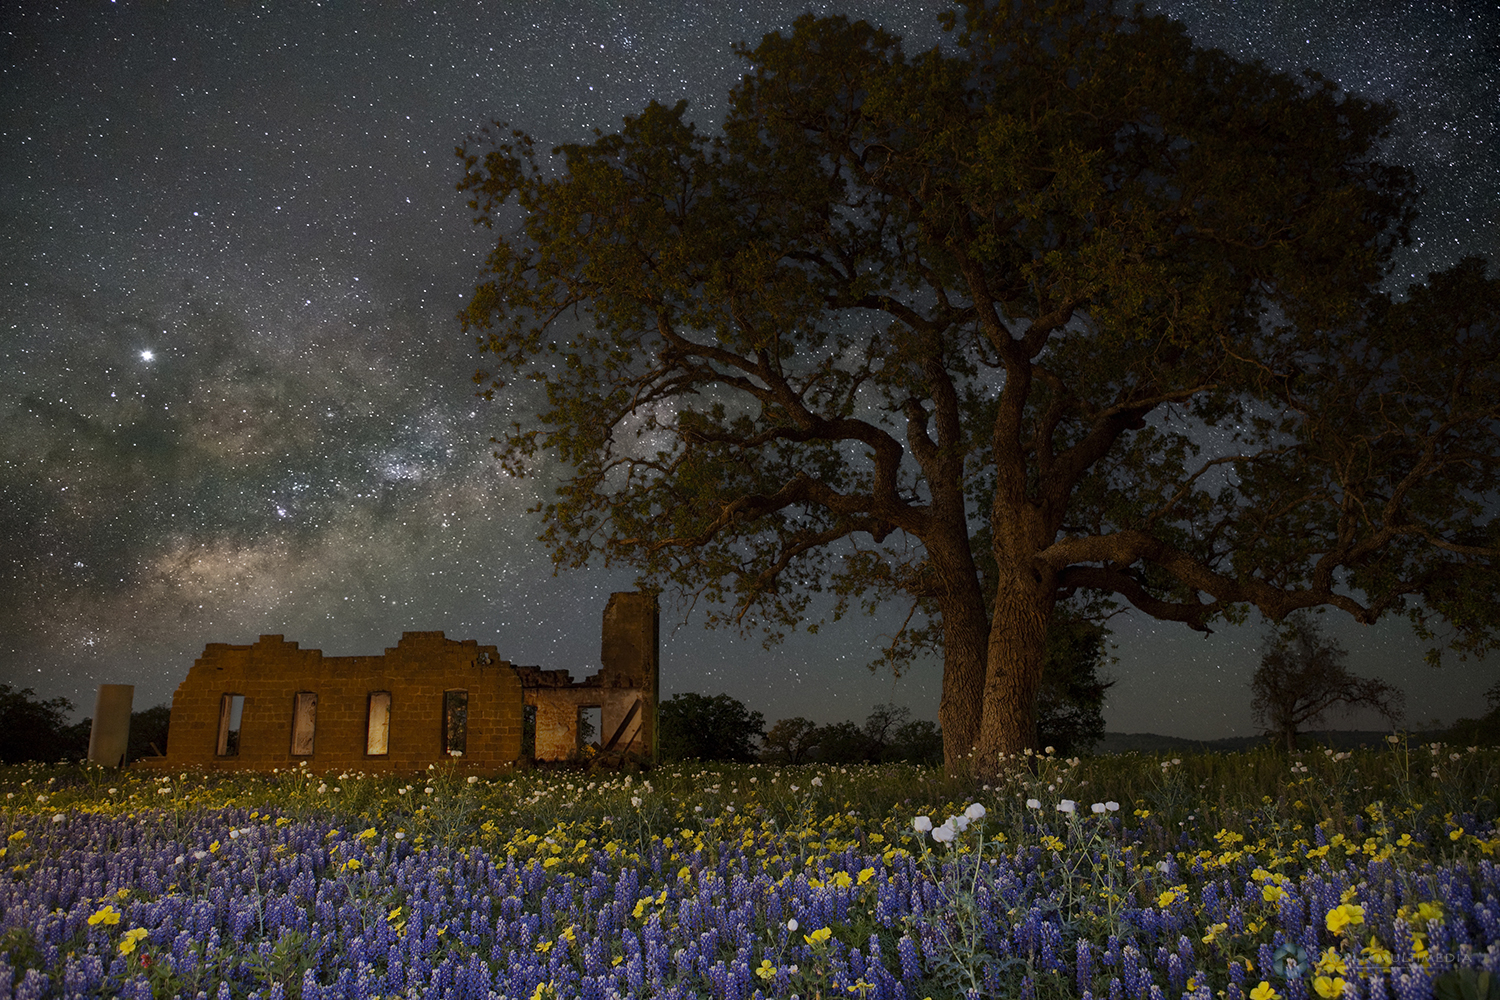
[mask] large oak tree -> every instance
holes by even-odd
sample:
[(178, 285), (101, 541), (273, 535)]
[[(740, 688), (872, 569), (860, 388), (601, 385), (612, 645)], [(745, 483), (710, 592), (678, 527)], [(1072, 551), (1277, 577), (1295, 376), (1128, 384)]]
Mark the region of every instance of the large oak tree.
[(1032, 743), (1046, 635), (1061, 601), (1121, 599), (1148, 615), (1193, 627), (1332, 604), (1365, 623), (1404, 610), (1424, 628), (1446, 619), (1456, 645), (1481, 653), (1495, 637), (1498, 289), (1472, 260), (1394, 303), (1378, 292), (1415, 209), (1414, 180), (1376, 155), (1395, 114), (1310, 73), (1295, 79), (1193, 44), (1177, 23), (1080, 2), (967, 3), (949, 19), (945, 45), (910, 56), (893, 36), (862, 22), (807, 16), (752, 48), (720, 132), (698, 130), (679, 106), (649, 105), (620, 131), (540, 157), (531, 137), (497, 126), (459, 150), (476, 221), (503, 231), (462, 320), (494, 362), (476, 377), (487, 395), (532, 380), (545, 400), (498, 437), (503, 468), (520, 474), (544, 462), (563, 471), (543, 537), (562, 566), (598, 556), (639, 566), (645, 579), (707, 599), (711, 620), (762, 624), (774, 633), (801, 622), (818, 590), (871, 605), (902, 596), (917, 613), (895, 656), (932, 630), (945, 661), (940, 717), (950, 769), (975, 753), (982, 772)]

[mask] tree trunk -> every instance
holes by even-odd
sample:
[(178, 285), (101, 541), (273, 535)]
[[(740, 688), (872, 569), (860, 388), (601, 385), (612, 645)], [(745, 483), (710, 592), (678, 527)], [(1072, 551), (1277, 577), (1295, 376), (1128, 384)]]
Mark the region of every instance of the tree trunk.
[(942, 604), (942, 622), (944, 638), (944, 660), (939, 722), (943, 737), (945, 770), (950, 775), (973, 774), (973, 755), (978, 744), (983, 707), (987, 652), (988, 622), (977, 587), (969, 599), (956, 598)]
[(1055, 600), (1049, 588), (1040, 585), (1004, 587), (997, 593), (988, 642), (984, 699), (975, 770), (981, 777), (994, 778), (1002, 770), (1003, 757), (1036, 747), (1036, 702), (1045, 656), (1046, 635)]

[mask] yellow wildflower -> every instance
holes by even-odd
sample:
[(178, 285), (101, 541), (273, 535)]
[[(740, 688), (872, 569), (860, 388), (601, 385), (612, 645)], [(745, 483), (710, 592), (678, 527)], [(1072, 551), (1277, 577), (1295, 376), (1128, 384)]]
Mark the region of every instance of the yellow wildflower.
[(1348, 970), (1346, 964), (1336, 949), (1330, 947), (1326, 949), (1316, 965), (1316, 970), (1320, 973), (1336, 973), (1342, 975)]
[(811, 935), (804, 935), (804, 940), (808, 946), (816, 946), (821, 945), (827, 942), (831, 936), (831, 929), (826, 926), (817, 930), (813, 931)]
[(1333, 933), (1342, 935), (1348, 926), (1362, 924), (1364, 919), (1364, 912), (1362, 906), (1347, 903), (1330, 910), (1326, 918), (1326, 925), (1328, 930)]
[(341, 870), (348, 871), (357, 871), (363, 866), (358, 858), (351, 858), (344, 863)]
[(1272, 987), (1268, 981), (1262, 980), (1259, 984), (1250, 991), (1251, 1000), (1280, 1000), (1280, 994)]
[(141, 928), (135, 928), (126, 932), (119, 945), (120, 954), (128, 956), (136, 950), (137, 944), (148, 936), (148, 932)]
[(875, 871), (873, 867), (868, 867), (861, 870), (857, 876), (857, 881), (859, 885), (863, 885), (871, 879), (875, 875)]
[(108, 926), (116, 925), (120, 922), (121, 914), (114, 909), (113, 905), (106, 905), (88, 918), (87, 923), (91, 926), (96, 926), (102, 923)]
[(849, 888), (853, 883), (853, 879), (847, 872), (839, 871), (834, 874), (830, 880), (835, 887), (840, 888)]
[(1344, 979), (1340, 977), (1319, 976), (1314, 979), (1313, 984), (1315, 992), (1326, 1000), (1332, 1000), (1343, 995), (1345, 991), (1346, 984)]
[(1271, 884), (1262, 887), (1262, 897), (1264, 902), (1274, 903), (1278, 902), (1286, 895), (1285, 891), (1279, 885)]
[(764, 981), (768, 982), (776, 977), (776, 969), (769, 959), (763, 959), (761, 965), (755, 970), (755, 974)]
[(1368, 946), (1361, 951), (1371, 962), (1386, 969), (1390, 968), (1393, 962), (1393, 954), (1382, 945), (1373, 935)]

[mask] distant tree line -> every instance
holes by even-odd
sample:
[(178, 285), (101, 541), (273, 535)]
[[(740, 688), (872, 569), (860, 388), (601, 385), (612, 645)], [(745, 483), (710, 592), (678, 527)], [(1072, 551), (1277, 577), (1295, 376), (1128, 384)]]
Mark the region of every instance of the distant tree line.
[(1445, 734), (1445, 741), (1454, 745), (1476, 745), (1493, 746), (1500, 745), (1500, 681), (1498, 681), (1484, 694), (1489, 712), (1479, 718), (1459, 718)]
[(862, 727), (850, 721), (821, 725), (800, 717), (780, 720), (767, 731), (764, 716), (727, 694), (709, 696), (690, 692), (677, 694), (658, 706), (659, 756), (664, 763), (693, 759), (728, 762), (794, 764), (817, 762), (839, 764), (902, 761), (933, 764), (943, 762), (941, 734), (934, 722), (910, 719), (910, 709), (893, 705), (877, 705)]
[[(50, 762), (78, 760), (87, 757), (92, 722), (89, 717), (71, 725), (67, 720), (76, 707), (64, 696), (41, 701), (32, 688), (17, 689), (11, 685), (0, 683), (0, 763), (13, 764), (31, 761)], [(166, 752), (170, 705), (163, 704), (132, 713), (127, 759), (134, 760)]]
[[(658, 733), (660, 759), (667, 762), (690, 759), (785, 764), (819, 763), (832, 764), (905, 762), (936, 765), (944, 763), (943, 733), (935, 722), (912, 719), (910, 709), (892, 704), (876, 705), (862, 725), (851, 721), (819, 724), (801, 716), (779, 720), (767, 730), (764, 717), (727, 694), (708, 696), (691, 692), (678, 694), (659, 704)], [(1113, 681), (1100, 675), (1108, 659), (1108, 628), (1082, 616), (1060, 619), (1049, 632), (1044, 667), (1037, 698), (1038, 745), (1051, 746), (1060, 754), (1085, 752), (1104, 735), (1103, 704)]]

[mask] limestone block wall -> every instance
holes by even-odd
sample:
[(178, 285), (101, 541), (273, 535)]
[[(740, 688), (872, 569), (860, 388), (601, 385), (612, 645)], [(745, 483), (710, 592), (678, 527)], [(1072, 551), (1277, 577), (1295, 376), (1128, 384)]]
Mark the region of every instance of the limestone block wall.
[(601, 671), (577, 683), (564, 671), (545, 671), (534, 668), (519, 668), (527, 704), (535, 707), (535, 760), (546, 761), (569, 760), (578, 750), (578, 715), (581, 708), (599, 706), (601, 730), (597, 737), (605, 750), (615, 750), (654, 760), (656, 755), (656, 733), (659, 680), (659, 610), (655, 594), (631, 592), (612, 594), (604, 614), (601, 638)]
[(649, 744), (642, 737), (646, 712), (643, 693), (631, 688), (607, 688), (585, 682), (566, 687), (526, 689), (527, 702), (536, 707), (535, 732), (535, 760), (568, 760), (578, 749), (578, 722), (580, 710), (589, 707), (599, 707), (601, 731), (594, 738), (604, 748), (643, 757), (648, 756)]
[[(397, 646), (378, 656), (324, 657), (320, 650), (304, 650), (279, 635), (263, 635), (254, 645), (209, 644), (174, 694), (168, 754), (155, 762), (168, 767), (195, 766), (226, 770), (264, 770), (306, 763), (318, 771), (347, 768), (373, 772), (417, 771), (436, 761), (488, 772), (510, 765), (520, 756), (523, 702), (521, 684), (510, 664), (498, 658), (495, 647), (447, 639), (442, 632), (405, 632)], [(467, 730), (462, 757), (446, 753), (445, 691), (467, 691)], [(371, 694), (389, 693), (388, 753), (366, 753)], [(237, 745), (230, 754), (220, 753), (221, 707), (225, 694), (243, 697)], [(304, 705), (300, 726), (293, 726), (300, 694)]]
[[(633, 741), (632, 753), (642, 753), (654, 761), (657, 749), (657, 710), (660, 684), (659, 639), (659, 609), (656, 594), (641, 592), (613, 593), (605, 610), (601, 639), (601, 686), (612, 689), (630, 689), (639, 694), (640, 705), (618, 741), (617, 749)], [(617, 691), (618, 696), (602, 702), (602, 740), (607, 741), (616, 733), (635, 700)]]

